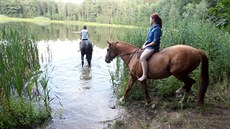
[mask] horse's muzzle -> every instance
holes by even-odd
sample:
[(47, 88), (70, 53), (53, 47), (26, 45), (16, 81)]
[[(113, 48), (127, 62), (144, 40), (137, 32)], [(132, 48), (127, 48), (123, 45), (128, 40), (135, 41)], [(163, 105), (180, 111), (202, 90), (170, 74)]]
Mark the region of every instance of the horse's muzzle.
[(105, 60), (106, 63), (110, 63), (112, 61), (108, 58), (106, 59)]

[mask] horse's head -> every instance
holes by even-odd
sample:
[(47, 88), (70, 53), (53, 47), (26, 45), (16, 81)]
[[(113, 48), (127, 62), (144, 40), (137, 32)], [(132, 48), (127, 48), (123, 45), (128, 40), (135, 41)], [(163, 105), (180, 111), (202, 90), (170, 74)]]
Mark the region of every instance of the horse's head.
[(111, 43), (107, 41), (108, 45), (107, 52), (105, 57), (105, 61), (106, 63), (110, 63), (118, 54), (116, 47), (116, 44), (118, 43), (114, 42)]

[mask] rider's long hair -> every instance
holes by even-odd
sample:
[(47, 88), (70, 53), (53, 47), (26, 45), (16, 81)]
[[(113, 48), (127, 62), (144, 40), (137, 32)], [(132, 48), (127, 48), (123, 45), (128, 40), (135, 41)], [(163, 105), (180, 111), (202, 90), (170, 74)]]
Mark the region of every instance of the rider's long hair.
[(162, 20), (158, 14), (156, 13), (154, 13), (150, 16), (152, 20), (153, 18), (155, 22), (159, 25), (160, 25), (161, 29), (162, 27)]

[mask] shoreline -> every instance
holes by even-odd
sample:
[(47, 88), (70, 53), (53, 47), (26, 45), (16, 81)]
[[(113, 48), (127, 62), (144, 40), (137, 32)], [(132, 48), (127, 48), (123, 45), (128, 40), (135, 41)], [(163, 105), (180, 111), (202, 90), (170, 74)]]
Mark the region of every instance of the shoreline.
[(36, 18), (21, 18), (11, 17), (4, 16), (0, 17), (0, 23), (3, 22), (12, 22), (10, 21), (19, 22), (24, 22), (37, 23), (39, 22), (51, 24), (51, 23), (56, 24), (62, 24), (75, 25), (79, 25), (96, 26), (107, 27), (124, 28), (132, 28), (130, 29), (134, 28), (134, 29), (139, 27), (137, 26), (126, 25), (112, 24), (108, 24), (92, 22), (77, 21), (67, 20), (48, 20), (50, 19), (43, 17), (45, 18), (34, 17)]

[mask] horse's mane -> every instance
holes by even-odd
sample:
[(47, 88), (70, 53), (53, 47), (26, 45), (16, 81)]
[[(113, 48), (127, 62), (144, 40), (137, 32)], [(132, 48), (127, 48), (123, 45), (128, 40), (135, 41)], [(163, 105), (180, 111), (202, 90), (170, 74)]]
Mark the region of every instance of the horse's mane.
[(136, 46), (130, 43), (121, 41), (114, 42), (115, 44), (118, 43), (124, 44), (134, 48), (138, 48)]

